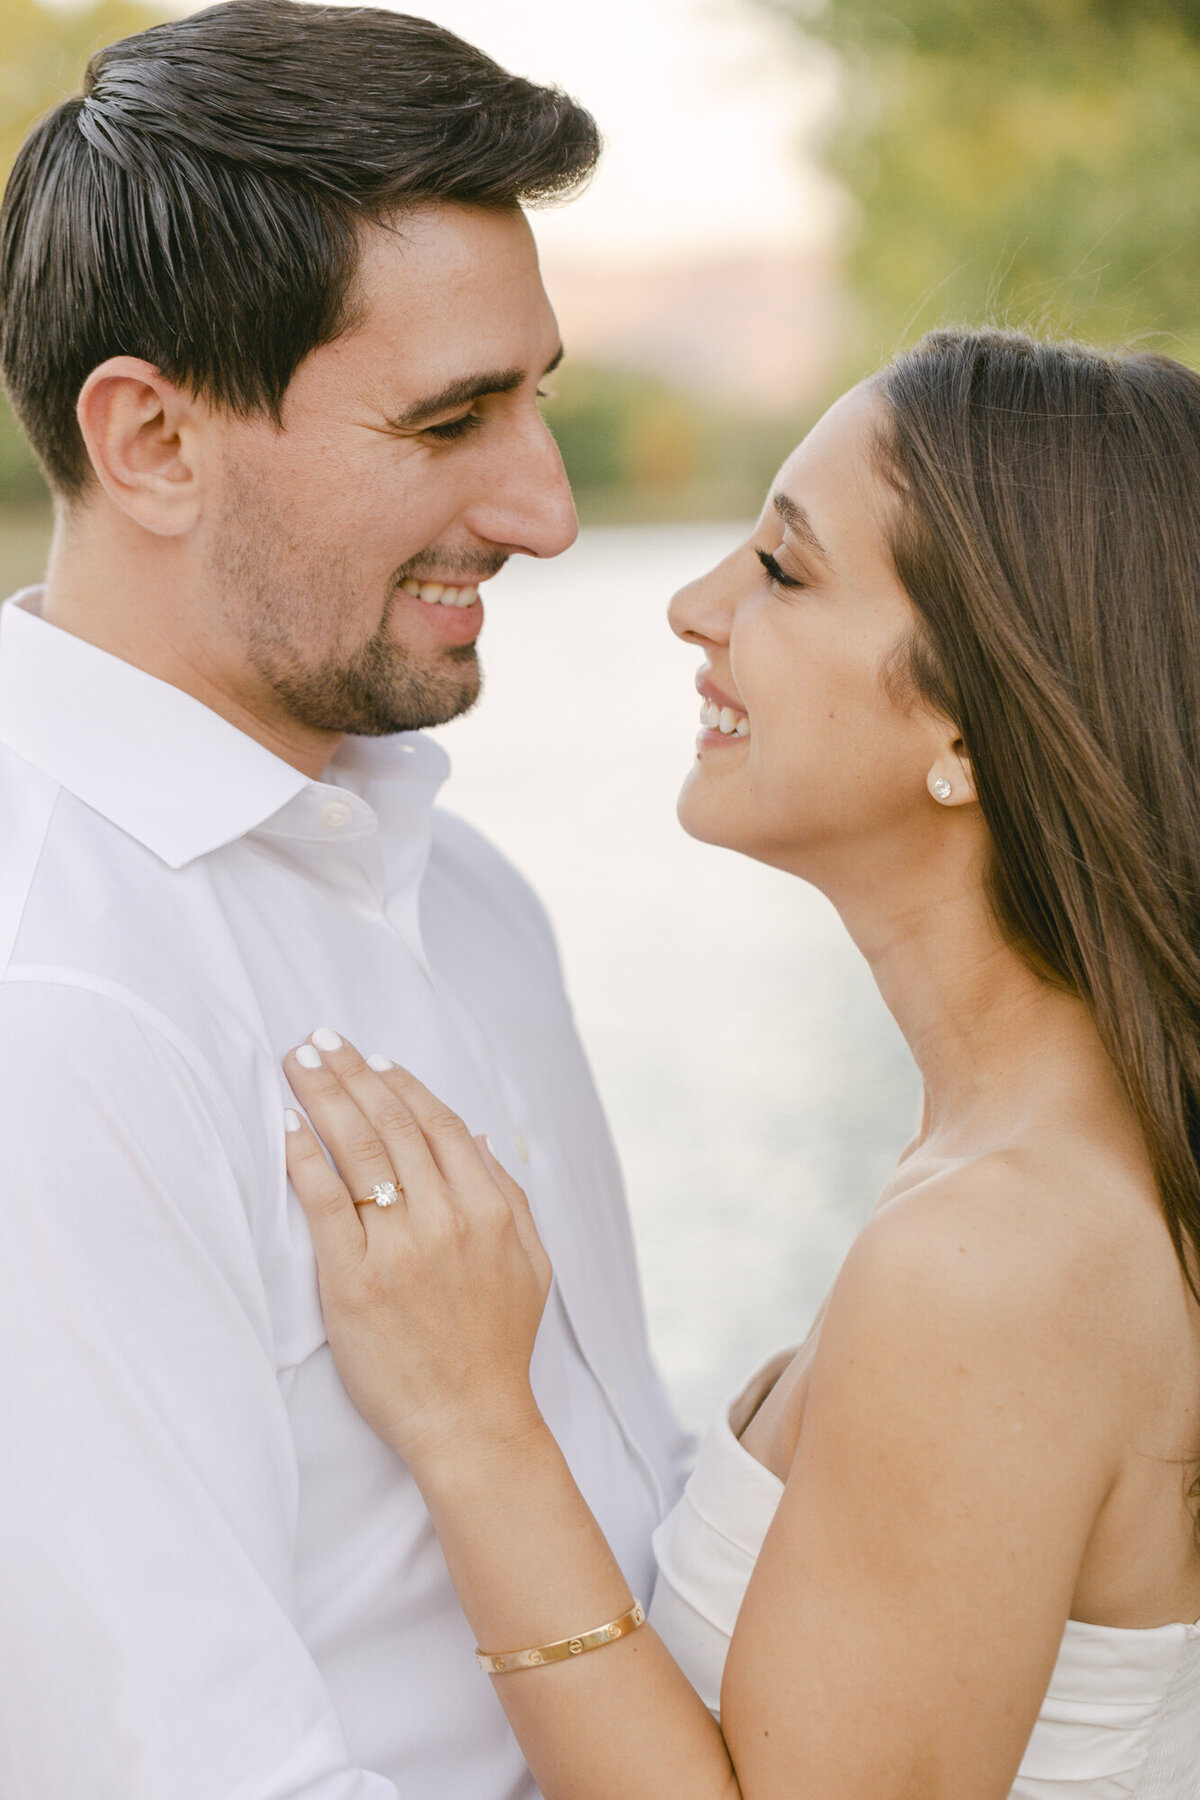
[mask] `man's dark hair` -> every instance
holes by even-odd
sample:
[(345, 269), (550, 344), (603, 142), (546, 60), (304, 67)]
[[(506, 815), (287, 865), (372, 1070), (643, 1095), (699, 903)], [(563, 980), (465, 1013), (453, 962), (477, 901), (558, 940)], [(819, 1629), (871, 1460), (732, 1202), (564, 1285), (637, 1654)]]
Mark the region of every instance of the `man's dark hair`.
[(9, 395), (56, 491), (73, 496), (88, 486), (90, 467), (74, 412), (87, 373), (112, 354), (139, 356), (191, 391), (243, 415), (264, 412), (278, 420), (287, 384), (305, 356), (352, 325), (360, 227), (421, 203), (454, 202), (501, 210), (566, 195), (592, 171), (600, 148), (595, 122), (565, 94), (510, 75), (483, 54), (432, 22), (373, 8), (310, 5), (293, 0), (229, 0), (123, 40), (92, 57), (82, 95), (67, 100), (38, 124), (19, 153), (0, 212), (0, 361)]

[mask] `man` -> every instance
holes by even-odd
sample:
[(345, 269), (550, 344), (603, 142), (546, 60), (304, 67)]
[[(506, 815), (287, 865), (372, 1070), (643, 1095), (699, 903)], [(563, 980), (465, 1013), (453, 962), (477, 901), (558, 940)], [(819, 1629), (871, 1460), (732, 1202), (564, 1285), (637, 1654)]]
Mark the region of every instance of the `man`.
[(236, 0), (113, 45), (25, 145), (5, 197), (0, 273), (4, 378), (57, 497), (47, 586), (12, 601), (0, 619), (0, 1379), (0, 1791), (6, 1800), (511, 1800), (534, 1791), (472, 1648), (418, 1493), (345, 1396), (325, 1342), (308, 1233), (284, 1175), (282, 1055), (321, 1026), (406, 1061), (496, 1146), (529, 1192), (558, 1277), (534, 1363), (539, 1399), (636, 1590), (650, 1587), (649, 1535), (674, 1493), (678, 1437), (649, 1360), (618, 1171), (570, 1019), (546, 920), (522, 880), (478, 835), (432, 807), (448, 764), (419, 728), (448, 720), (476, 699), (482, 586), (514, 554), (557, 555), (576, 534), (568, 488), (536, 394), (561, 351), (521, 204), (568, 191), (594, 164), (596, 128), (573, 101), (514, 78), (435, 25), (382, 12)]

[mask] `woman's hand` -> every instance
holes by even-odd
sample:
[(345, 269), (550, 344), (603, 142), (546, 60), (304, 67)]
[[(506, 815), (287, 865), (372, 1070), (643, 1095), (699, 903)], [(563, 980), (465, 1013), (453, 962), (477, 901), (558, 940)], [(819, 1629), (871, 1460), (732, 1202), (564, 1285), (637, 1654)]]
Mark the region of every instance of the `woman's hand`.
[[(473, 1438), (509, 1443), (542, 1424), (529, 1384), (529, 1363), (552, 1275), (523, 1191), (461, 1120), (406, 1071), (374, 1056), (369, 1065), (351, 1045), (321, 1031), (319, 1052), (311, 1043), (287, 1055), (284, 1068), (311, 1124), (291, 1113), (287, 1121), (287, 1169), (312, 1231), (328, 1339), (347, 1390), (367, 1422), (414, 1469)], [(377, 1184), (394, 1183), (399, 1197), (393, 1205), (364, 1204)], [(329, 1166), (322, 1139), (337, 1166)]]

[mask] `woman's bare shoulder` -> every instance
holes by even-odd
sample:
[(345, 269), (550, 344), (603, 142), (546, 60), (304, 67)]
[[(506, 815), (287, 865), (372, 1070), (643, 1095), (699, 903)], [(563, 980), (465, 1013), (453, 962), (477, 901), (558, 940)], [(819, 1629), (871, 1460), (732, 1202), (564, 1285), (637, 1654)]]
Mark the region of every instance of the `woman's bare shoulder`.
[(1131, 1374), (1130, 1348), (1139, 1347), (1136, 1365), (1151, 1364), (1160, 1340), (1184, 1322), (1190, 1302), (1151, 1183), (1125, 1162), (1067, 1144), (1052, 1151), (1038, 1145), (1011, 1148), (920, 1170), (912, 1166), (909, 1185), (875, 1213), (850, 1250), (831, 1298), (831, 1315), (861, 1308), (883, 1328), (905, 1334), (918, 1323), (961, 1344), (1003, 1342), (1012, 1358), (1028, 1357), (1063, 1374), (1074, 1364), (1093, 1382), (1104, 1364), (1123, 1377)]

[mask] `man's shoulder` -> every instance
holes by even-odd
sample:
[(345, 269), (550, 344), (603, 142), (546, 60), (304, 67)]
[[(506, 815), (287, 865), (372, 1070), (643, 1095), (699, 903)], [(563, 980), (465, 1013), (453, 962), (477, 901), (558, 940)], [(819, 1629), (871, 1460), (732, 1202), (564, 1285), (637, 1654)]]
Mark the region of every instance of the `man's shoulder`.
[(9, 853), (23, 840), (41, 838), (44, 834), (61, 788), (57, 779), (23, 756), (7, 742), (0, 732), (0, 833), (3, 837), (6, 861)]
[[(116, 1132), (154, 1113), (203, 1117), (234, 1154), (250, 1157), (249, 1137), (217, 1062), (172, 1018), (147, 997), (84, 968), (11, 965), (0, 980), (0, 1081), (6, 1112), (6, 1138), (11, 1137), (25, 1107), (39, 1108), (43, 1096), (105, 1094)], [(70, 1132), (70, 1118), (63, 1116), (63, 1129)]]
[(523, 933), (531, 936), (557, 960), (557, 949), (549, 914), (531, 882), (482, 831), (457, 814), (438, 806), (433, 813), (433, 848), (430, 870), (433, 880), (448, 880), (469, 898), (481, 904), (494, 920), (498, 912)]
[[(171, 1088), (204, 1093), (204, 1104), (223, 1117), (228, 1132), (243, 1136), (236, 1080), (221, 1078), (226, 1063), (244, 1063), (251, 1047), (217, 973), (219, 935), (194, 928), (212, 923), (211, 908), (175, 916), (172, 906), (188, 904), (169, 868), (144, 847), (8, 746), (0, 742), (0, 1051), (15, 1068), (25, 1057), (27, 1086), (39, 1061), (63, 1070), (94, 1062), (112, 1087), (149, 1096)], [(189, 951), (181, 951), (183, 929), (189, 930)]]
[(490, 883), (519, 890), (535, 906), (541, 905), (530, 883), (511, 860), (483, 831), (459, 814), (442, 806), (433, 809), (433, 840), (435, 861), (453, 866), (458, 874), (479, 883)]
[(0, 946), (0, 974), (11, 959), (45, 847), (60, 789), (59, 783), (0, 741)]

